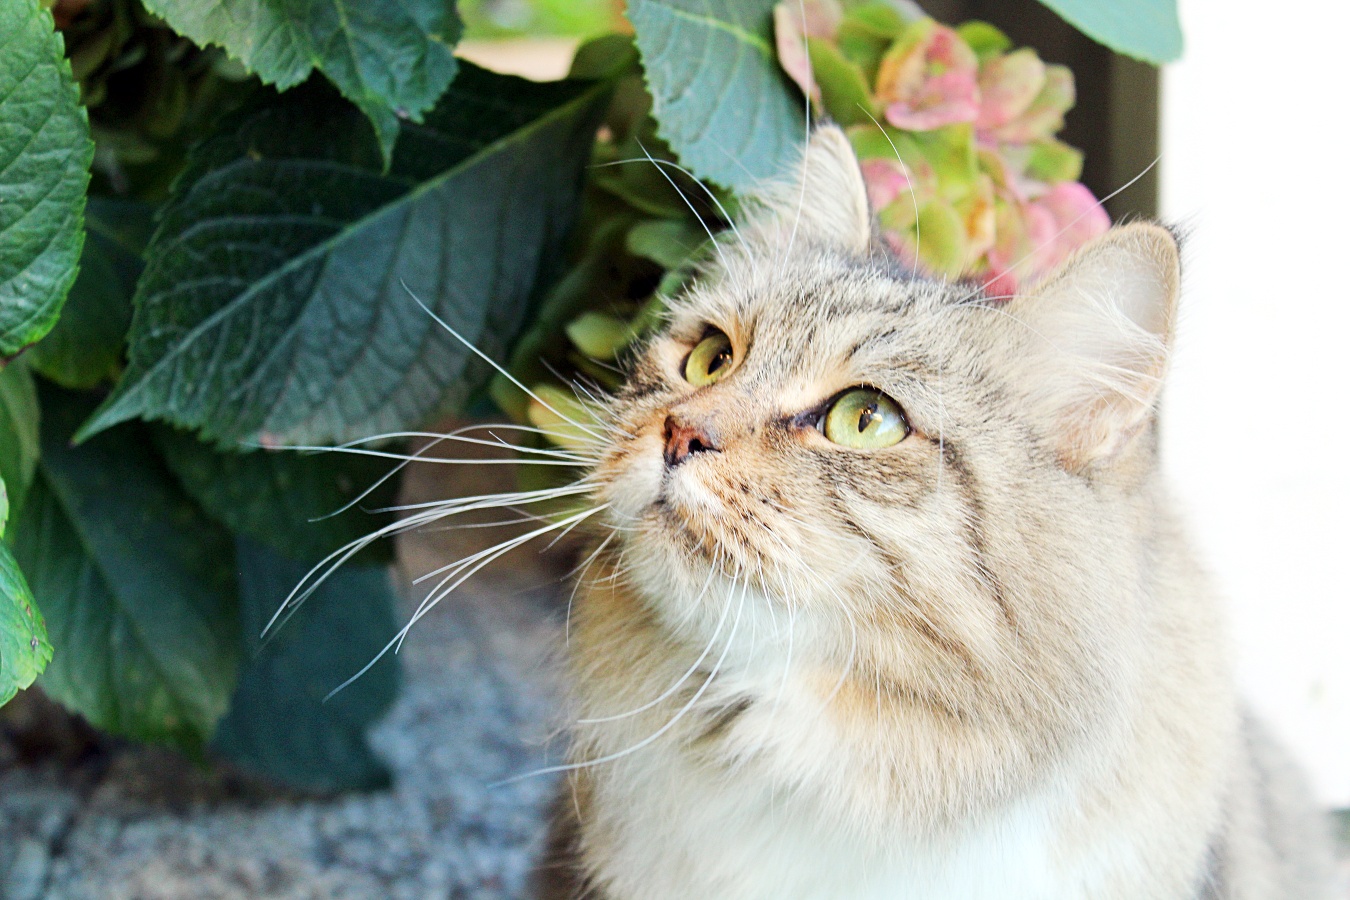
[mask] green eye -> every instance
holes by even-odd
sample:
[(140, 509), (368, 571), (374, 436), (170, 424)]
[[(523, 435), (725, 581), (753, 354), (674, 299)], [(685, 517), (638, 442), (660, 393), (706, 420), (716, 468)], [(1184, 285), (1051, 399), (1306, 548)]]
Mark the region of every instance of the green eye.
[(828, 410), (824, 424), (824, 435), (834, 443), (858, 449), (879, 449), (897, 444), (907, 436), (909, 429), (899, 405), (886, 395), (869, 388), (855, 388), (841, 395)]
[(684, 374), (688, 382), (696, 386), (702, 386), (714, 383), (730, 371), (734, 358), (731, 340), (722, 331), (713, 331), (696, 345), (685, 362)]

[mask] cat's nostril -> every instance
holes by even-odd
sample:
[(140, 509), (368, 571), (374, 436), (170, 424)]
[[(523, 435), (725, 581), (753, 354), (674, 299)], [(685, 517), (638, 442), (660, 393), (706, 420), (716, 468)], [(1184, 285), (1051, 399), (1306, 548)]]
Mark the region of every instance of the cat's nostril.
[(667, 417), (664, 429), (665, 442), (663, 455), (667, 466), (672, 467), (677, 466), (696, 453), (715, 452), (719, 450), (715, 443), (705, 430), (688, 424), (671, 415)]

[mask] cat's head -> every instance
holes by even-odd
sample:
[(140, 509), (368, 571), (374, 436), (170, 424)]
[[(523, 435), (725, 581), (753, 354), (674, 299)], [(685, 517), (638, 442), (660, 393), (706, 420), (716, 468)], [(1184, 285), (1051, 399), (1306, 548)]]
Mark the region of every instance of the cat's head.
[(649, 343), (609, 414), (615, 433), (595, 471), (620, 545), (621, 568), (654, 612), (674, 628), (712, 629), (740, 584), (763, 643), (792, 618), (798, 660), (864, 667), (956, 711), (1001, 708), (1000, 715), (1043, 715), (1067, 728), (1066, 698), (1110, 677), (1138, 600), (1138, 551), (1155, 536), (1149, 523), (1156, 481), (1155, 408), (1172, 338), (1179, 273), (1178, 247), (1168, 231), (1145, 223), (1116, 228), (1083, 249), (1021, 297), (989, 298), (975, 284), (926, 281), (904, 271), (877, 240), (857, 162), (842, 131), (821, 127), (810, 142), (798, 177), (768, 190), (739, 232), (720, 236), (720, 250), (694, 287), (672, 303), (668, 324)]

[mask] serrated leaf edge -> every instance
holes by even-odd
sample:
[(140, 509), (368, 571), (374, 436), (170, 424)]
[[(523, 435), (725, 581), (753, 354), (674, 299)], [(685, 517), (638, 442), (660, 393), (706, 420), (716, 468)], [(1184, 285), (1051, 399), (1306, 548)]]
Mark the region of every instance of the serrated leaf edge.
[[(343, 226), (338, 232), (289, 259), (259, 282), (268, 284), (329, 251), (353, 232), (375, 218), (414, 201), (482, 161), (529, 137), (537, 129), (591, 102), (608, 88), (607, 82), (598, 81), (569, 101), (532, 120), (525, 126), (488, 144), (450, 168), (425, 181), (369, 214)], [(251, 299), (258, 288), (255, 284), (198, 323), (166, 354), (141, 373), (136, 384), (123, 390), (124, 379), (71, 438), (78, 445), (99, 432), (142, 414), (145, 405), (135, 399), (152, 375), (215, 324), (235, 311), (236, 305)], [(246, 162), (239, 160), (212, 172), (218, 172)], [(153, 246), (160, 237), (163, 224), (152, 238), (149, 246)], [(151, 419), (167, 419), (163, 416), (150, 416)], [(138, 290), (137, 307), (141, 303)]]

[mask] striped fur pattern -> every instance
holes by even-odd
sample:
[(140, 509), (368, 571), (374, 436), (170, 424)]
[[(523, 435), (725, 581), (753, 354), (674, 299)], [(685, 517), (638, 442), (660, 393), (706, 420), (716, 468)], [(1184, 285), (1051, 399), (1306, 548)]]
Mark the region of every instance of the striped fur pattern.
[[(1114, 229), (1025, 296), (991, 299), (970, 286), (926, 282), (900, 269), (874, 239), (859, 171), (842, 132), (817, 129), (796, 180), (769, 188), (644, 351), (625, 390), (605, 408), (606, 440), (592, 474), (611, 536), (590, 558), (571, 611), (568, 648), (577, 723), (546, 896), (627, 900), (987, 900), (1316, 898), (1325, 879), (1318, 827), (1278, 759), (1245, 721), (1235, 694), (1216, 599), (1175, 516), (1158, 468), (1156, 407), (1171, 344), (1179, 279), (1178, 247), (1168, 231), (1145, 223)], [(843, 390), (860, 385), (880, 389), (902, 406), (911, 431), (898, 445), (866, 452), (830, 443), (816, 425), (820, 409)], [(683, 360), (712, 327), (731, 338), (734, 368), (717, 383), (695, 388), (682, 375)], [(714, 448), (671, 468), (662, 457), (669, 417), (694, 424)]]

